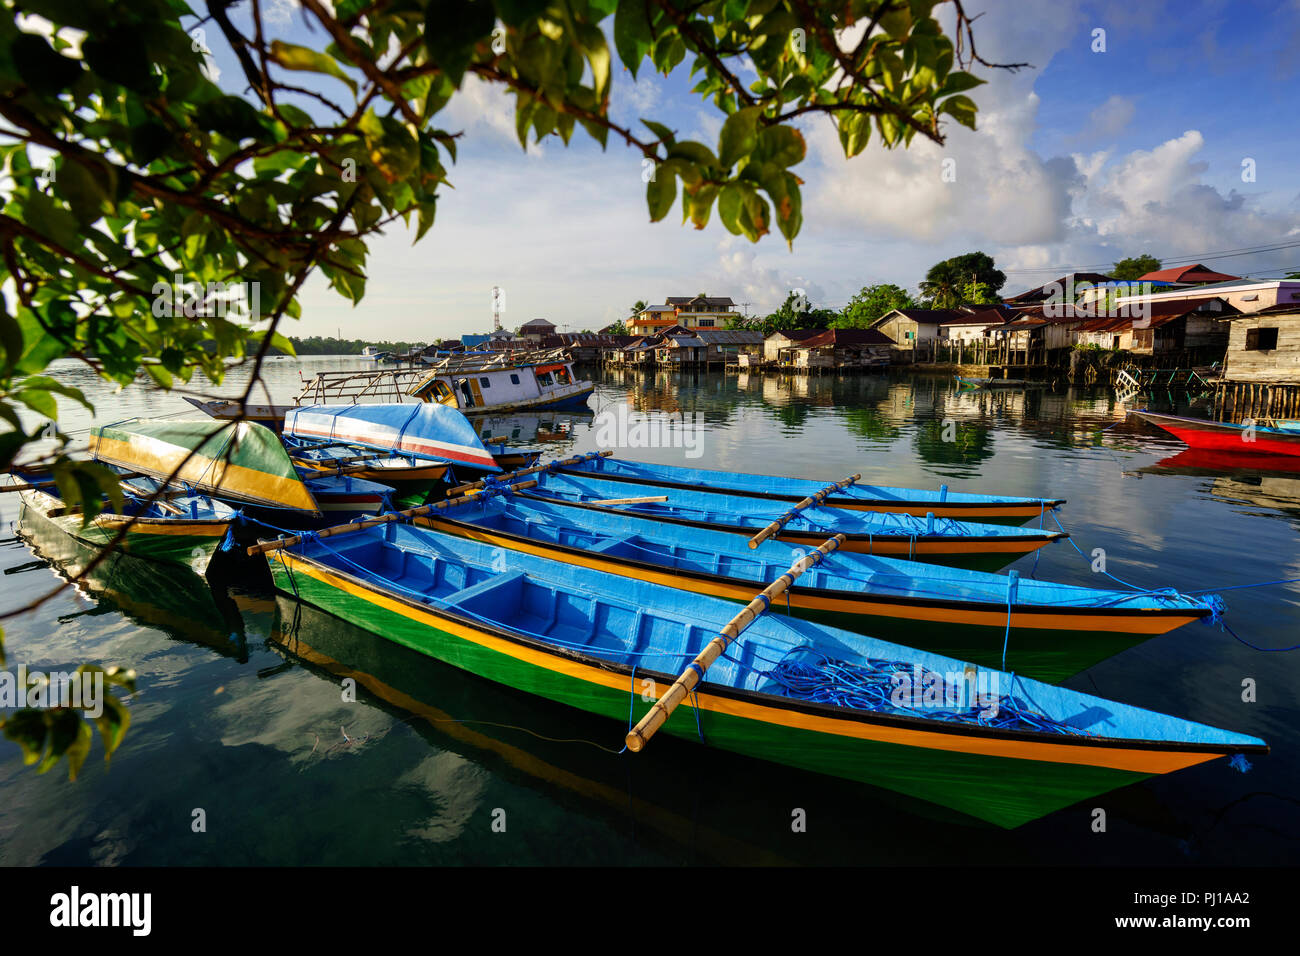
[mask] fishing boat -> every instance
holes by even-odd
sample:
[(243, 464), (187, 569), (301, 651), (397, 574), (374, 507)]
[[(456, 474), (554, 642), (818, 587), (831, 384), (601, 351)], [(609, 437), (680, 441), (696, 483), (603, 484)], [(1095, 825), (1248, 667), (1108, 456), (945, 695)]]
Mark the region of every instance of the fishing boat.
[(111, 545), (115, 549), (141, 558), (182, 565), (204, 576), (218, 546), (222, 543), (236, 516), (235, 510), (222, 502), (201, 494), (185, 493), (158, 497), (155, 501), (131, 482), (122, 482), (123, 506), (121, 512), (105, 511), (87, 523), (80, 507), (66, 507), (52, 476), (47, 473), (15, 471), (10, 474), (15, 483), (23, 486), (20, 495), (19, 525), (42, 535), (57, 531), (84, 545), (98, 549)]
[(523, 498), (563, 502), (596, 512), (633, 514), (684, 528), (722, 532), (749, 537), (777, 535), (790, 545), (817, 545), (830, 534), (843, 532), (848, 538), (843, 550), (912, 559), (993, 572), (1038, 548), (1066, 537), (1064, 532), (957, 521), (951, 518), (919, 517), (903, 513), (882, 513), (819, 507), (801, 510), (798, 505), (783, 513), (779, 502), (739, 495), (705, 492), (665, 486), (645, 485), (569, 473), (545, 471), (537, 474), (537, 487), (519, 493)]
[[(1216, 759), (1267, 751), (1263, 740), (1165, 715), (791, 617), (757, 612), (743, 627), (734, 604), (701, 595), (684, 602), (680, 590), (494, 547), (395, 521), (330, 538), (317, 536), (264, 545), (277, 589), (385, 638), (490, 680), (599, 715), (620, 732), (640, 716), (627, 738), (629, 750), (641, 750), (653, 730), (745, 755), (895, 790), (1009, 828), (1128, 784)], [(701, 676), (679, 706), (690, 712), (669, 720), (669, 700), (695, 667)], [(730, 632), (730, 651), (701, 666), (700, 660)], [(659, 699), (648, 709), (641, 696), (648, 686)]]
[(1017, 379), (982, 377), (971, 377), (955, 375), (956, 380), (963, 388), (978, 389), (1014, 388), (1018, 389), (1038, 387), (1046, 387), (1046, 383)]
[(1241, 455), (1277, 455), (1300, 456), (1300, 422), (1284, 420), (1275, 423), (1278, 427), (1266, 427), (1261, 424), (1250, 426), (1178, 416), (1152, 413), (1144, 410), (1134, 410), (1129, 413), (1173, 435), (1192, 448), (1213, 450)]
[[(1028, 677), (1055, 683), (1142, 641), (1219, 612), (1217, 601), (1166, 591), (1129, 592), (1073, 586), (842, 551), (805, 574), (798, 587), (786, 592), (783, 609), (794, 615), (989, 666), (1004, 666)], [(481, 503), (439, 511), (415, 519), (417, 524), (487, 544), (704, 595), (744, 602), (803, 554), (803, 550), (770, 539), (753, 550), (737, 535), (676, 526), (622, 514), (590, 511), (565, 504), (524, 499), (513, 495), (492, 495)]]
[(392, 487), (351, 475), (323, 474), (295, 465), (277, 435), (253, 422), (232, 422), (134, 419), (91, 429), (90, 446), (91, 458), (126, 472), (142, 475), (149, 481), (187, 487), (239, 505), (244, 516), (297, 529), (323, 520), (332, 523), (389, 509), (392, 505)]
[[(1019, 525), (1057, 509), (1066, 502), (1062, 499), (1041, 499), (952, 492), (945, 485), (936, 490), (878, 486), (855, 482), (825, 497), (826, 506), (854, 510), (942, 517)], [(734, 494), (777, 502), (796, 502), (825, 489), (827, 481), (690, 468), (633, 461), (612, 457), (596, 457), (565, 468), (568, 472), (639, 484), (701, 490), (722, 494)]]
[(283, 431), (284, 438), (291, 440), (349, 445), (456, 468), (462, 476), (498, 473), (502, 470), (466, 418), (453, 408), (435, 404), (391, 404), (325, 405), (294, 408), (286, 414)]

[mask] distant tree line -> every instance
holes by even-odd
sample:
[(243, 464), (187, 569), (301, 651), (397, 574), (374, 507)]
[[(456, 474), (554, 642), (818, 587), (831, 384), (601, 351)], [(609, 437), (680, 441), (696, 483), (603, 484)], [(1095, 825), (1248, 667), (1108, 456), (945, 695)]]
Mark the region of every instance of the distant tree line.
[(427, 343), (398, 342), (358, 339), (340, 339), (335, 337), (321, 336), (295, 337), (290, 335), (289, 340), (298, 355), (359, 355), (366, 346), (373, 346), (381, 351), (407, 352)]

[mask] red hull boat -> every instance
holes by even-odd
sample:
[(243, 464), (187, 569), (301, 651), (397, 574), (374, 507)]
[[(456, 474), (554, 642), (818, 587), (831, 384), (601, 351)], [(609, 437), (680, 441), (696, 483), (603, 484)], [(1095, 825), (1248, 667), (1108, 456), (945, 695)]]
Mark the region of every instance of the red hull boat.
[(1275, 455), (1300, 456), (1300, 429), (1270, 428), (1257, 425), (1249, 430), (1242, 425), (1140, 411), (1132, 411), (1137, 417), (1172, 434), (1190, 447), (1250, 456)]

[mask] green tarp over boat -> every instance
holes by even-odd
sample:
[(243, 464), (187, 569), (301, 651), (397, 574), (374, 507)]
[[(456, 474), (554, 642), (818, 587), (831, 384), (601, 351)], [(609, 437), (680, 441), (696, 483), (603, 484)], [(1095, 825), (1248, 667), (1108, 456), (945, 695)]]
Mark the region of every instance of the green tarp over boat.
[(202, 491), (251, 504), (301, 510), (317, 515), (321, 511), (277, 436), (266, 427), (250, 422), (226, 422), (208, 419), (191, 421), (134, 419), (91, 429), (89, 450), (93, 459), (165, 480), (175, 474), (177, 480)]

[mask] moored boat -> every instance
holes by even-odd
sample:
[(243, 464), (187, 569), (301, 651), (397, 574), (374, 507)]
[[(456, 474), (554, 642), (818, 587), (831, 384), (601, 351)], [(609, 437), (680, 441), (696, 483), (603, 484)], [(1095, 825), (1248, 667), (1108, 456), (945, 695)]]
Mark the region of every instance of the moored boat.
[(1134, 410), (1129, 413), (1175, 436), (1191, 448), (1211, 450), (1238, 455), (1261, 456), (1277, 455), (1300, 456), (1300, 427), (1292, 427), (1286, 422), (1278, 423), (1286, 427), (1267, 427), (1261, 424), (1251, 426), (1149, 412), (1144, 410)]
[(320, 516), (320, 508), (275, 433), (253, 422), (236, 422), (133, 419), (91, 429), (89, 447), (92, 459), (162, 481), (179, 482), (196, 489), (235, 502)]
[(724, 494), (627, 482), (557, 471), (537, 473), (538, 486), (520, 494), (526, 498), (560, 501), (595, 511), (627, 513), (687, 528), (753, 536), (789, 515), (778, 532), (780, 539), (791, 545), (817, 545), (830, 534), (844, 532), (848, 539), (842, 550), (919, 560), (982, 570), (995, 570), (1045, 545), (1068, 537), (1062, 532), (958, 521), (948, 518), (919, 517), (904, 513), (882, 513), (820, 507), (782, 512), (782, 503), (738, 494)]
[[(664, 732), (749, 756), (889, 788), (1008, 828), (1116, 788), (1229, 755), (1264, 752), (1260, 739), (1222, 730), (794, 618), (770, 614), (759, 617), (711, 667)], [(394, 521), (329, 539), (311, 536), (267, 556), (277, 588), (381, 636), (482, 677), (608, 718), (619, 733), (648, 708), (640, 699), (648, 680), (659, 694), (720, 631), (734, 625), (735, 604), (701, 596), (684, 603), (675, 589), (496, 548)]]
[[(957, 492), (950, 492), (945, 485), (936, 490), (878, 486), (856, 482), (826, 497), (825, 505), (846, 509), (945, 517), (996, 523), (1021, 524), (1064, 505), (1064, 499), (1042, 499)], [(796, 502), (825, 488), (827, 481), (691, 468), (634, 461), (600, 456), (560, 470), (646, 485), (658, 485), (780, 501)]]
[(502, 470), (466, 418), (453, 408), (431, 403), (399, 403), (391, 404), (303, 406), (286, 413), (283, 433), (286, 438), (301, 441), (344, 444), (452, 466), (469, 475), (498, 472)]
[(59, 532), (84, 545), (98, 549), (108, 546), (137, 557), (185, 566), (204, 576), (218, 546), (222, 543), (236, 516), (235, 509), (207, 496), (189, 493), (154, 497), (128, 482), (121, 483), (124, 496), (121, 512), (103, 512), (87, 523), (80, 508), (66, 507), (51, 476), (34, 473), (14, 472), (14, 479), (29, 486), (20, 491), (19, 526), (32, 529), (37, 533)]
[[(1000, 666), (1005, 647), (1005, 667), (1038, 680), (1059, 681), (1144, 640), (1217, 613), (1217, 602), (1169, 591), (1131, 592), (1080, 587), (841, 551), (804, 575), (782, 600), (784, 610), (801, 617), (990, 666)], [(747, 601), (803, 553), (801, 549), (770, 539), (752, 551), (738, 535), (676, 526), (628, 515), (593, 511), (511, 495), (492, 495), (479, 504), (435, 511), (413, 520), (421, 526), (533, 555), (728, 600)]]

